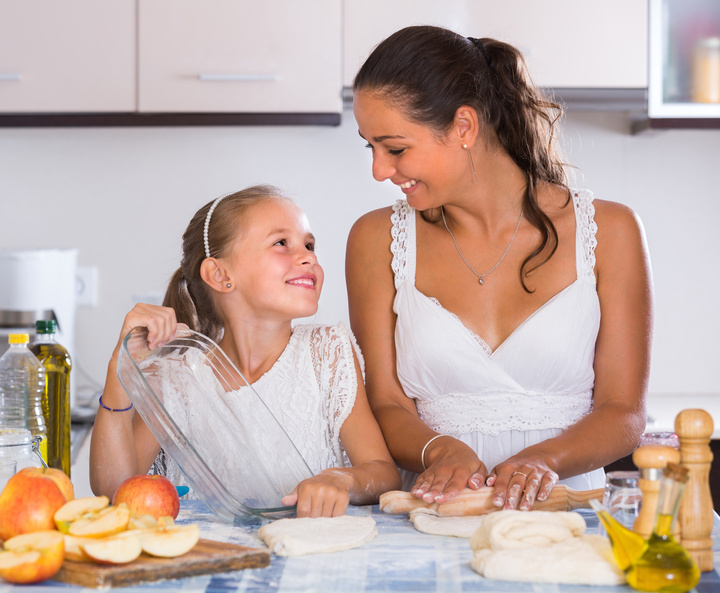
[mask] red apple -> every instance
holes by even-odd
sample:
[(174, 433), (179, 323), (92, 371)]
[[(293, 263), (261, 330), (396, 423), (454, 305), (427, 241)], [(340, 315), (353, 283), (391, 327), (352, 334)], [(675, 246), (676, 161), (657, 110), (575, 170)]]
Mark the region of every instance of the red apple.
[(9, 479), (0, 496), (0, 539), (5, 540), (20, 534), (55, 529), (54, 514), (68, 499), (73, 497), (72, 483), (62, 471), (50, 468), (24, 468)]
[(128, 507), (133, 515), (151, 515), (157, 518), (164, 516), (170, 516), (176, 518), (179, 512), (180, 504), (178, 493), (172, 482), (163, 476), (155, 475), (136, 475), (125, 480), (116, 490), (112, 499), (112, 504), (116, 505), (124, 502)]

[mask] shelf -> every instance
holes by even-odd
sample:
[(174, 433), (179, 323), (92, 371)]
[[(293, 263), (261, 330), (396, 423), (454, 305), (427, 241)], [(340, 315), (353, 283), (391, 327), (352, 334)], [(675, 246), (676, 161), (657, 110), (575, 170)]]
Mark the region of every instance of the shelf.
[(0, 127), (122, 127), (193, 126), (296, 125), (323, 125), (336, 126), (341, 124), (341, 113), (77, 113), (29, 113), (27, 114), (0, 114)]

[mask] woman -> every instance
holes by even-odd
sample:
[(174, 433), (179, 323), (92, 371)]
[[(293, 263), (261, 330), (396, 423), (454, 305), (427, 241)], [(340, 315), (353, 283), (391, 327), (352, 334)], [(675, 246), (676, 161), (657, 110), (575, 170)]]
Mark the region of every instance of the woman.
[(532, 85), (520, 52), (496, 40), (466, 38), (436, 27), (408, 27), (382, 41), (359, 71), (354, 82), (354, 111), (360, 133), (373, 152), (372, 176), (397, 184), (406, 197), (392, 207), (368, 213), (358, 220), (349, 235), (346, 267), (351, 323), (366, 359), (368, 397), (394, 459), (402, 469), (419, 473), (410, 492), (426, 501), (446, 502), (466, 487), (495, 486), (494, 504), (506, 508), (530, 509), (535, 499), (544, 500), (558, 480), (578, 489), (603, 487), (603, 466), (633, 451), (644, 428), (652, 326), (652, 287), (649, 261), (641, 223), (627, 206), (594, 199), (589, 192), (569, 189), (562, 163), (552, 146), (560, 107), (544, 99)]

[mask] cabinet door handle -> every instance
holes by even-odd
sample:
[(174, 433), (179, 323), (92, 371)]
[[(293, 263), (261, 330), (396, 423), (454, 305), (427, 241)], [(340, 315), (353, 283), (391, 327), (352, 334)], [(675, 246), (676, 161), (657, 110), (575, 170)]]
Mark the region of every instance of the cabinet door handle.
[(214, 74), (202, 73), (197, 76), (200, 81), (219, 82), (249, 82), (272, 81), (277, 80), (277, 75), (273, 74), (233, 74), (229, 73), (223, 74)]
[(0, 81), (20, 81), (21, 79), (21, 75), (19, 74), (7, 73), (0, 73)]

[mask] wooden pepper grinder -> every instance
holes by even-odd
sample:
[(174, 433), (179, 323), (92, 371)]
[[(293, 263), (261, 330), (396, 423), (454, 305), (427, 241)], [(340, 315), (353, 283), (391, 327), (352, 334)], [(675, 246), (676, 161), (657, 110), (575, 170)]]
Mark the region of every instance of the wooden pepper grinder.
[(709, 443), (714, 427), (711, 415), (702, 409), (686, 409), (679, 413), (675, 421), (675, 429), (680, 441), (681, 463), (689, 469), (689, 479), (682, 497), (680, 508), (680, 523), (682, 544), (696, 562), (701, 572), (713, 571), (713, 556), (711, 532), (713, 525), (713, 506), (709, 484), (709, 473), (713, 456)]
[(633, 530), (645, 539), (649, 538), (653, 531), (655, 524), (657, 505), (663, 469), (670, 463), (680, 463), (680, 452), (672, 447), (661, 445), (647, 445), (637, 448), (633, 454), (633, 461), (640, 471), (640, 477), (638, 481), (638, 486), (642, 492), (642, 504), (637, 518), (634, 523)]

